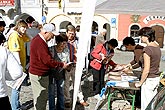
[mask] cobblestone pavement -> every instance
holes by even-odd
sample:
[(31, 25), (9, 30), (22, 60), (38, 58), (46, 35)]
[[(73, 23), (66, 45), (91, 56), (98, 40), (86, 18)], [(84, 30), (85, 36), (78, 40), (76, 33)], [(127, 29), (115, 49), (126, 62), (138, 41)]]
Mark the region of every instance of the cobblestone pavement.
[[(80, 105), (77, 104), (75, 110), (94, 110), (95, 107), (97, 102), (97, 99), (94, 98), (92, 94), (92, 75), (89, 73), (84, 79), (81, 83), (82, 84), (82, 88), (85, 99), (90, 105), (88, 107), (84, 107)], [(23, 106), (27, 108), (25, 109), (23, 110), (33, 110), (33, 106), (32, 95), (33, 95), (31, 90), (31, 86), (30, 85), (28, 86), (22, 86), (20, 96), (20, 101)], [(129, 63), (133, 57), (133, 54), (130, 52), (124, 52), (116, 50), (115, 53), (115, 57), (114, 55), (113, 59), (116, 63), (123, 64)], [(107, 99), (103, 101), (100, 107), (100, 110), (107, 110), (108, 107), (107, 103)], [(163, 66), (165, 65), (165, 61), (162, 60), (161, 63), (160, 70), (163, 70)], [(11, 90), (9, 87), (9, 97), (11, 92), (10, 90)], [(162, 51), (163, 55), (165, 55), (165, 51)], [(47, 110), (48, 110), (48, 106), (47, 105)], [(65, 109), (68, 110), (72, 110), (70, 109)]]

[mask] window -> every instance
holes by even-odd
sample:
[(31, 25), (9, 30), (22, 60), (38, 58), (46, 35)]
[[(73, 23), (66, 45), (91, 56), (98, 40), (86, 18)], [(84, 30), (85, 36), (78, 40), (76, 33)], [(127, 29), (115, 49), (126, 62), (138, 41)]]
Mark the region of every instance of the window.
[(132, 25), (130, 31), (130, 36), (133, 37), (138, 37), (138, 32), (140, 28), (138, 25)]

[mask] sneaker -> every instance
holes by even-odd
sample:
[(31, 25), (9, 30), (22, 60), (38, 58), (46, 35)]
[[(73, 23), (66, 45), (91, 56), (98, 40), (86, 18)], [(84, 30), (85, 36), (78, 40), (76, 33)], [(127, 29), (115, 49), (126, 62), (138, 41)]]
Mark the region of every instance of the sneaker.
[(24, 105), (23, 104), (20, 108), (20, 110), (27, 110), (27, 107)]
[(98, 100), (102, 100), (106, 99), (106, 97), (103, 93), (103, 96), (101, 98), (99, 94), (95, 95), (94, 98)]
[(99, 94), (98, 94), (93, 97), (98, 100), (101, 98)]
[(106, 98), (105, 94), (103, 94), (102, 99), (105, 100)]

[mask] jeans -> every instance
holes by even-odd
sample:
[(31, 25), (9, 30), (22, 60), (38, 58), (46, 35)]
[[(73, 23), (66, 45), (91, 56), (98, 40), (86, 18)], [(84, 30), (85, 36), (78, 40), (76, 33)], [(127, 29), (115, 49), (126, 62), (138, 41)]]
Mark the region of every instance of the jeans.
[(20, 106), (19, 96), (21, 88), (21, 85), (18, 90), (14, 89), (12, 89), (11, 98), (11, 104), (12, 110), (20, 110), (21, 104)]
[[(49, 81), (48, 93), (49, 101), (49, 110), (64, 110), (64, 88), (63, 90), (64, 80), (63, 79), (59, 80), (54, 80), (56, 79), (52, 78), (49, 77), (50, 80)], [(55, 107), (55, 105), (55, 90), (57, 90), (57, 102)]]

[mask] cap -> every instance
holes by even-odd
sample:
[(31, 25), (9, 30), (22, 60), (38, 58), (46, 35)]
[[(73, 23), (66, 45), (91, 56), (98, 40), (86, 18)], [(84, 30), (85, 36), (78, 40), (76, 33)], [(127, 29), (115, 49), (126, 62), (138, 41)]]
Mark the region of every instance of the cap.
[(59, 35), (59, 34), (55, 29), (54, 25), (50, 23), (47, 23), (49, 24), (45, 24), (43, 27), (43, 31), (44, 30), (47, 32), (51, 32), (55, 35)]

